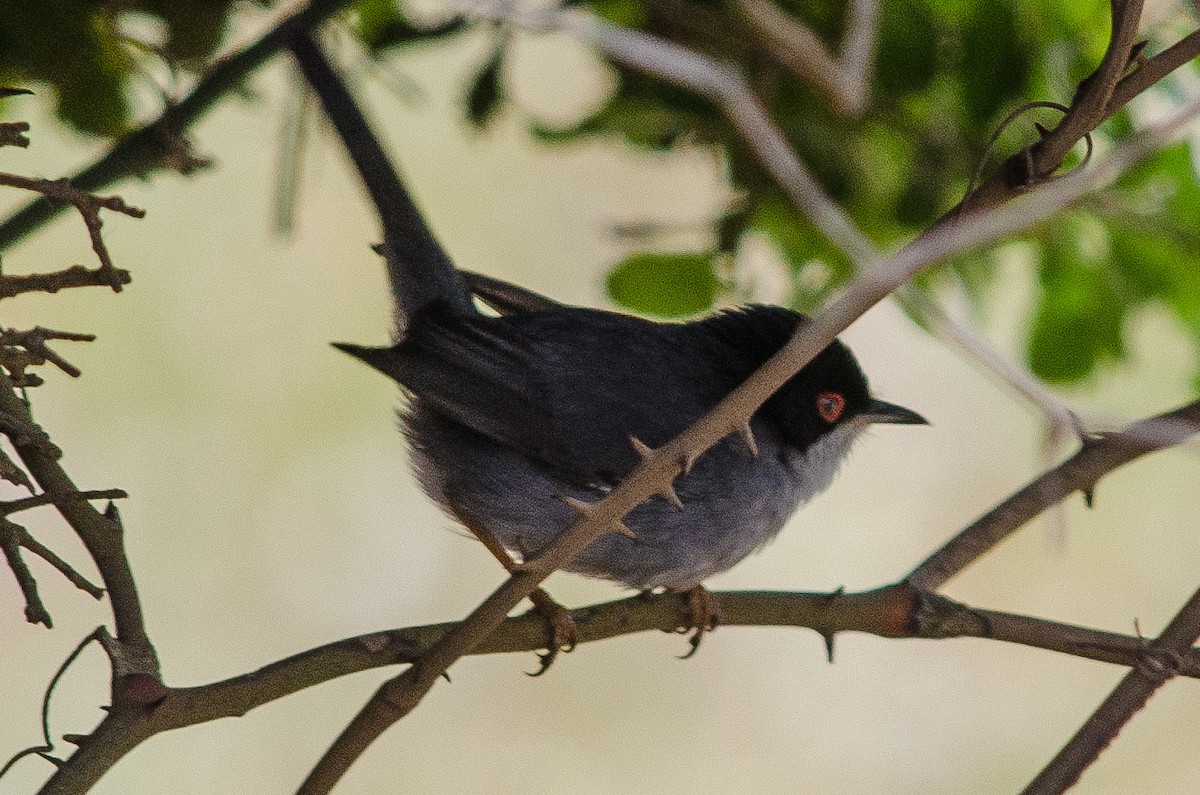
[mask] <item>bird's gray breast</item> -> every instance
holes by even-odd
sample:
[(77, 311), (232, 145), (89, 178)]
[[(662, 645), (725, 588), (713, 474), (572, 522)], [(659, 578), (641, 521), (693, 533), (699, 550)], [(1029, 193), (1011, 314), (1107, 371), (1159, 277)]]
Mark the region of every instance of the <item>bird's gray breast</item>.
[[(640, 589), (664, 587), (675, 590), (690, 588), (717, 573), (725, 571), (774, 538), (795, 509), (828, 486), (857, 432), (838, 427), (802, 453), (785, 446), (772, 425), (754, 422), (759, 454), (755, 457), (737, 436), (725, 439), (701, 457), (689, 473), (677, 476), (674, 486), (684, 506), (681, 511), (657, 496), (633, 509), (624, 521), (637, 538), (608, 534), (594, 541), (567, 567), (570, 571), (616, 581)], [(591, 502), (601, 499), (614, 485), (607, 482), (573, 483), (485, 437), (421, 408), (418, 400), (407, 416), (406, 430), (413, 447), (413, 463), (423, 488), (455, 517), (472, 523), (474, 532), (488, 532), (522, 559), (537, 553), (575, 521), (575, 511), (562, 500), (564, 496)]]

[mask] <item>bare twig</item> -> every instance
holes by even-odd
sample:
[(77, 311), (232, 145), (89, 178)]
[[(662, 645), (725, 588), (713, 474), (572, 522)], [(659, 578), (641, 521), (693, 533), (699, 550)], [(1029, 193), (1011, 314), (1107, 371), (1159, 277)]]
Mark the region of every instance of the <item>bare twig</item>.
[(0, 520), (0, 548), (3, 552), (9, 568), (16, 579), (26, 603), (25, 612), (26, 620), (30, 623), (41, 624), (48, 628), (53, 626), (51, 616), (40, 598), (36, 581), (21, 555), (22, 538), (28, 536), (23, 528), (6, 520)]
[(0, 503), (0, 545), (26, 600), (26, 618), (31, 623), (40, 623), (49, 628), (53, 625), (50, 616), (38, 594), (36, 581), (20, 553), (21, 548), (27, 549), (50, 564), (75, 586), (97, 599), (103, 596), (105, 590), (92, 583), (54, 552), (31, 536), (25, 528), (4, 518), (14, 513), (36, 507), (53, 504), (59, 506), (78, 500), (121, 498), (127, 496), (122, 490), (112, 489), (99, 491), (88, 491), (62, 495), (41, 494), (26, 498)]
[(1073, 785), (1087, 767), (1091, 765), (1132, 717), (1166, 681), (1179, 674), (1191, 646), (1200, 636), (1200, 590), (1197, 590), (1156, 640), (1146, 645), (1140, 650), (1138, 662), (1055, 757), (1023, 791), (1023, 795), (1058, 795)]
[(1190, 34), (1154, 57), (1138, 62), (1133, 70), (1119, 82), (1113, 91), (1106, 110), (1110, 116), (1120, 110), (1131, 100), (1172, 72), (1200, 55), (1200, 29)]
[(5, 122), (0, 124), (0, 147), (5, 146), (15, 146), (23, 148), (27, 148), (30, 144), (30, 139), (24, 134), (29, 131), (30, 127), (29, 123), (25, 122)]
[(860, 116), (867, 108), (869, 75), (874, 56), (878, 7), (876, 0), (856, 0), (850, 4), (849, 21), (842, 58), (832, 55), (818, 36), (795, 16), (787, 13), (769, 0), (737, 0), (737, 6), (755, 32), (778, 62), (822, 94), (839, 114), (850, 117)]
[(1063, 434), (1074, 429), (1073, 415), (1068, 406), (1027, 370), (1008, 360), (976, 333), (951, 317), (937, 301), (919, 290), (907, 286), (895, 293), (897, 303), (927, 324), (940, 339), (950, 342), (997, 377), (1006, 385), (1037, 408), (1046, 418), (1052, 432)]
[(79, 369), (64, 359), (45, 344), (47, 340), (81, 341), (88, 342), (95, 340), (95, 335), (91, 334), (61, 331), (39, 327), (23, 331), (13, 329), (0, 329), (0, 347), (4, 347), (3, 354), (9, 353), (12, 347), (23, 349), (27, 356), (22, 356), (20, 362), (2, 361), (14, 376), (21, 375), (24, 367), (50, 362), (72, 377), (77, 377), (82, 373)]
[(111, 286), (115, 278), (122, 286), (131, 282), (131, 276), (127, 270), (116, 268), (111, 271), (102, 268), (90, 269), (78, 264), (57, 272), (20, 275), (0, 274), (0, 298), (6, 298), (29, 292), (41, 292), (54, 293), (62, 289), (90, 286)]
[(72, 501), (102, 499), (122, 499), (128, 497), (127, 493), (120, 489), (82, 491), (71, 494), (61, 495), (40, 494), (25, 498), (6, 502), (0, 501), (0, 516), (8, 516), (14, 513), (47, 505), (62, 505)]
[(145, 630), (143, 614), (118, 525), (114, 520), (96, 510), (87, 500), (74, 498), (80, 491), (59, 464), (56, 448), (44, 438), (44, 432), (29, 420), (28, 407), (15, 392), (8, 377), (0, 372), (0, 416), (3, 420), (2, 429), (9, 437), (23, 465), (81, 540), (98, 569), (108, 594), (119, 639), (146, 659), (146, 669), (158, 672), (153, 650)]
[(78, 589), (83, 591), (98, 600), (104, 595), (104, 589), (92, 583), (58, 555), (31, 536), (25, 528), (21, 528), (20, 545), (43, 559), (57, 570)]
[(114, 265), (101, 234), (102, 222), (98, 211), (105, 209), (140, 219), (146, 214), (143, 210), (128, 205), (118, 196), (101, 197), (77, 188), (67, 179), (49, 180), (31, 178), (16, 174), (0, 173), (0, 185), (20, 188), (40, 193), (49, 198), (73, 205), (80, 214), (88, 231), (93, 250), (100, 262), (99, 272), (107, 277), (107, 284), (118, 293), (129, 280), (128, 273), (118, 270)]
[(1164, 76), (1200, 53), (1200, 35), (1193, 34), (1155, 58), (1138, 65), (1130, 72), (1132, 54), (1142, 7), (1140, 0), (1113, 3), (1112, 35), (1104, 57), (1094, 73), (1081, 84), (1068, 112), (1058, 126), (1047, 132), (1039, 142), (1009, 158), (998, 174), (960, 202), (976, 213), (1005, 202), (1052, 177), (1076, 143), (1123, 107), (1129, 100)]
[(879, 0), (850, 0), (848, 12), (848, 28), (843, 43), (841, 56), (843, 68), (849, 81), (859, 83), (858, 93), (865, 108), (869, 97), (869, 83), (873, 70), (878, 41)]
[(35, 489), (26, 472), (19, 467), (3, 449), (0, 449), (0, 478), (15, 485), (20, 486), (32, 493)]

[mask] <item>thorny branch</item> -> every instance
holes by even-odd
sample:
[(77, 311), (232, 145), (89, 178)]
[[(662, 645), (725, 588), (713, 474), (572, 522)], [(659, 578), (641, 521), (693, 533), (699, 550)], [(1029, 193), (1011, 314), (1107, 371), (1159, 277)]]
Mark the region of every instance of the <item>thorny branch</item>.
[[(1096, 173), (1084, 180), (1061, 178), (1059, 191), (1043, 191), (1042, 203), (1025, 202), (1016, 218), (1010, 206), (984, 216), (953, 211), (898, 254), (885, 261), (871, 255), (872, 246), (839, 210), (818, 192), (815, 221), (822, 229), (834, 231), (837, 242), (855, 247), (868, 260), (849, 287), (791, 341), (705, 417), (672, 441), (644, 456), (640, 465), (601, 501), (581, 510), (580, 519), (536, 557), (525, 562), (500, 588), (402, 674), (382, 685), (326, 752), (298, 791), (307, 795), (327, 792), (375, 739), (414, 708), (451, 664), (494, 630), (517, 603), (534, 591), (546, 576), (565, 565), (595, 539), (619, 526), (626, 512), (660, 491), (710, 446), (742, 426), (762, 402), (852, 322), (926, 266), (947, 254), (1042, 220), (1092, 187)], [(534, 15), (531, 24), (540, 29), (566, 29), (600, 45), (610, 55), (627, 64), (657, 59), (659, 69), (672, 70), (670, 78), (715, 101), (734, 120), (756, 119), (744, 132), (751, 144), (783, 138), (735, 71), (664, 41), (615, 40), (621, 31), (590, 18), (554, 12)], [(1132, 38), (1126, 16), (1114, 20), (1114, 39), (1088, 90), (1081, 91), (1079, 102), (1106, 100), (1128, 61)], [(815, 182), (783, 142), (787, 185)], [(1093, 129), (1079, 125), (1080, 117), (1098, 123), (1107, 117), (1090, 109), (1078, 112), (1073, 108), (1063, 126), (1074, 121), (1077, 141)], [(1119, 171), (1123, 163), (1147, 152), (1151, 142), (1141, 140), (1113, 159), (1108, 171)], [(1051, 175), (1034, 170), (1009, 198)], [(772, 160), (770, 148), (754, 147), (766, 163)], [(1124, 7), (1134, 11), (1134, 29), (1141, 5), (1131, 2)], [(706, 78), (688, 83), (696, 69), (707, 72)], [(298, 38), (296, 52), (314, 45)], [(499, 9), (495, 15), (509, 20), (511, 9)], [(1112, 63), (1119, 59), (1123, 67), (1115, 73)], [(670, 60), (660, 58), (661, 50), (667, 50)], [(1183, 119), (1175, 119), (1172, 134)]]
[[(447, 667), (462, 654), (502, 650), (509, 630), (528, 633), (528, 649), (545, 642), (534, 619), (505, 619), (505, 614), (540, 582), (642, 499), (675, 476), (683, 462), (733, 430), (772, 391), (852, 320), (919, 269), (947, 253), (978, 244), (1043, 219), (1094, 186), (1098, 176), (1066, 179), (1049, 190), (1040, 190), (1018, 210), (981, 211), (1027, 191), (1056, 168), (1045, 148), (1025, 156), (1024, 182), (994, 180), (971, 197), (971, 228), (948, 221), (887, 261), (834, 204), (816, 210), (824, 229), (868, 266), (850, 290), (824, 312), (804, 338), (798, 339), (688, 434), (661, 448), (606, 500), (589, 508), (577, 524), (543, 555), (531, 560), (462, 623), (440, 628), (413, 628), (428, 644), (381, 632), (311, 651), (227, 683), (175, 690), (162, 685), (121, 543), (120, 520), (113, 508), (101, 515), (84, 500), (56, 503), (88, 547), (110, 592), (119, 635), (104, 642), (114, 666), (113, 707), (94, 733), (79, 739), (80, 749), (62, 765), (44, 791), (82, 792), (122, 756), (152, 734), (248, 709), (279, 696), (258, 688), (263, 681), (297, 690), (323, 680), (311, 654), (333, 665), (366, 667), (361, 655), (386, 655), (369, 664), (412, 663), (402, 676), (385, 684), (364, 710), (367, 720), (352, 724), (338, 749), (343, 759), (316, 771), (304, 791), (325, 791), (378, 733), (412, 709)], [(1126, 664), (1137, 659), (1137, 640), (1022, 617), (971, 609), (904, 582), (867, 594), (818, 595), (825, 612), (808, 623), (827, 637), (844, 629), (936, 637), (978, 633)], [(781, 139), (773, 138), (771, 121), (745, 88), (745, 80), (722, 65), (697, 62), (695, 53), (671, 50), (668, 42), (635, 43), (624, 51), (630, 65), (666, 50), (667, 69), (678, 65), (679, 82), (717, 100), (734, 118), (801, 207), (813, 206), (799, 194), (808, 173)], [(1129, 100), (1139, 81), (1187, 61), (1200, 47), (1193, 35), (1157, 57), (1129, 66), (1132, 41), (1127, 14), (1139, 15), (1140, 3), (1116, 4), (1125, 15), (1114, 27), (1113, 43), (1093, 83), (1080, 93), (1075, 105), (1101, 102), (1106, 110)], [(27, 409), (0, 376), (0, 416), (21, 460), (47, 495), (80, 494), (57, 464), (56, 450), (28, 417)], [(171, 120), (180, 126), (196, 116), (241, 73), (231, 68), (183, 102), (195, 101)], [(142, 143), (104, 161), (80, 186), (128, 172), (155, 147)], [(630, 43), (619, 30), (592, 21), (562, 25), (601, 45), (611, 56)], [(237, 69), (246, 70), (282, 46), (289, 31), (286, 22), (238, 56)], [(1160, 141), (1152, 134), (1139, 146), (1126, 147), (1098, 177), (1113, 173)], [(12, 226), (0, 227), (0, 237), (19, 233), (47, 217), (45, 203)], [(672, 627), (679, 621), (668, 596), (642, 601), (666, 612), (649, 623)], [(341, 3), (313, 3), (296, 26), (306, 30)], [(722, 79), (692, 86), (685, 79), (697, 63)], [(745, 595), (753, 609), (779, 610), (777, 595)], [(722, 594), (722, 606), (730, 623), (738, 623), (739, 594)], [(1107, 115), (1094, 113), (1076, 115), (1073, 128), (1093, 127)], [(1196, 675), (1196, 651), (1181, 655), (1179, 673)], [(830, 620), (830, 611), (851, 610), (842, 625)], [(1063, 123), (1057, 131), (1064, 141), (1078, 131)], [(617, 607), (588, 608), (602, 619)], [(800, 605), (815, 595), (786, 595)], [(1087, 489), (1094, 479), (1067, 490)], [(776, 612), (768, 623), (784, 623)], [(244, 700), (223, 698), (237, 691)]]
[(1065, 746), (1023, 791), (1023, 795), (1056, 795), (1071, 787), (1112, 741), (1120, 730), (1163, 684), (1183, 671), (1192, 652), (1191, 646), (1200, 636), (1200, 590), (1197, 590), (1155, 641), (1143, 645), (1138, 651), (1138, 661)]
[(28, 367), (51, 363), (71, 377), (78, 377), (82, 372), (59, 355), (45, 343), (49, 340), (79, 341), (90, 342), (95, 340), (95, 335), (89, 334), (53, 330), (38, 326), (29, 330), (19, 331), (15, 329), (0, 329), (0, 361), (18, 386), (33, 386), (24, 370)]
[[(860, 593), (717, 592), (725, 626), (766, 626), (810, 628), (826, 639), (842, 632), (862, 632), (884, 637), (938, 639), (973, 637), (1019, 644), (1125, 666), (1137, 666), (1145, 643), (1139, 638), (969, 606), (901, 583)], [(453, 622), (368, 633), (317, 647), (229, 679), (195, 687), (155, 687), (157, 683), (142, 681), (154, 704), (132, 727), (128, 717), (107, 719), (89, 736), (78, 739), (78, 745), (91, 761), (69, 759), (54, 791), (76, 792), (84, 780), (103, 773), (106, 767), (88, 772), (97, 758), (114, 759), (111, 742), (130, 743), (126, 752), (142, 740), (159, 733), (227, 717), (236, 717), (286, 696), (338, 678), (371, 669), (414, 662), (457, 625)], [(573, 614), (579, 626), (581, 645), (645, 631), (673, 632), (680, 622), (680, 600), (675, 594), (633, 597), (576, 609)], [(470, 654), (495, 654), (537, 650), (545, 644), (544, 624), (535, 613), (507, 619)], [(1200, 679), (1200, 648), (1182, 653), (1179, 675)]]
[[(33, 191), (75, 207), (80, 214), (87, 228), (92, 247), (100, 262), (95, 278), (103, 278), (115, 292), (119, 292), (124, 284), (129, 282), (129, 273), (115, 267), (101, 235), (102, 222), (99, 213), (102, 208), (140, 219), (144, 217), (145, 211), (128, 205), (118, 196), (97, 196), (77, 188), (67, 179), (52, 180), (31, 178), (7, 173), (0, 173), (0, 185)], [(10, 292), (11, 288), (0, 287), (0, 292)]]

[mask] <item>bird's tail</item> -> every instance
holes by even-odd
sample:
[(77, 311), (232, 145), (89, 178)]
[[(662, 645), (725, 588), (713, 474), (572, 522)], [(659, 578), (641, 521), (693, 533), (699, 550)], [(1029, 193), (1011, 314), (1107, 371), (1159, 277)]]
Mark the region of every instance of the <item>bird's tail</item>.
[(376, 208), (383, 230), (383, 243), (376, 249), (386, 260), (396, 312), (397, 336), (402, 337), (412, 316), (428, 305), (439, 302), (452, 312), (476, 313), (464, 280), (428, 227), (346, 87), (319, 47), (307, 33), (302, 31), (294, 35), (289, 46), (307, 81), (320, 99), (326, 113), (344, 144)]

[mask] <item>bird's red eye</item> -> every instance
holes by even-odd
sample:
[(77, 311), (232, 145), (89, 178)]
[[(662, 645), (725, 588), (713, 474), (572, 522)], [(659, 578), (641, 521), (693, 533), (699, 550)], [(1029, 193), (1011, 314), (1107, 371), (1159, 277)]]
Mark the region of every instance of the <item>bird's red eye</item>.
[(834, 392), (825, 392), (818, 395), (816, 399), (816, 404), (819, 415), (827, 422), (832, 423), (838, 420), (844, 410), (845, 404), (845, 399), (841, 394)]

